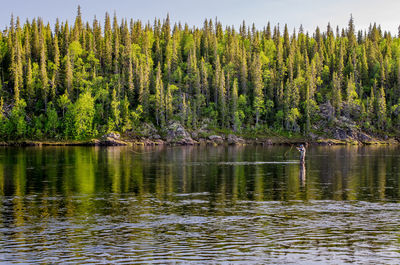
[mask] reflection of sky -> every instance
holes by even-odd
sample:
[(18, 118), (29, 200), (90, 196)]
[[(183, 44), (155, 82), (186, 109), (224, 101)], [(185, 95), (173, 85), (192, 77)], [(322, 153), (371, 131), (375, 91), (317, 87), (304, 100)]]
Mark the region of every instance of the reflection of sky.
[(317, 25), (324, 29), (329, 21), (334, 26), (338, 25), (342, 27), (347, 25), (350, 15), (353, 14), (358, 29), (367, 29), (370, 23), (376, 22), (382, 25), (382, 29), (391, 31), (397, 35), (397, 29), (400, 23), (398, 16), (400, 9), (400, 1), (394, 0), (294, 0), (196, 0), (116, 0), (112, 1), (106, 0), (20, 0), (6, 1), (2, 0), (0, 14), (0, 28), (4, 29), (9, 23), (11, 13), (20, 17), (22, 21), (38, 16), (53, 24), (57, 16), (62, 20), (68, 19), (71, 23), (75, 19), (77, 4), (81, 5), (84, 19), (92, 20), (95, 15), (102, 20), (106, 11), (112, 14), (116, 12), (119, 18), (134, 18), (153, 23), (154, 17), (164, 18), (169, 11), (172, 21), (186, 22), (190, 25), (202, 26), (204, 19), (217, 17), (225, 25), (233, 25), (237, 28), (243, 19), (250, 24), (254, 22), (257, 28), (262, 28), (268, 20), (274, 25), (287, 23), (291, 32), (294, 27), (298, 28), (302, 23), (305, 30), (313, 31)]

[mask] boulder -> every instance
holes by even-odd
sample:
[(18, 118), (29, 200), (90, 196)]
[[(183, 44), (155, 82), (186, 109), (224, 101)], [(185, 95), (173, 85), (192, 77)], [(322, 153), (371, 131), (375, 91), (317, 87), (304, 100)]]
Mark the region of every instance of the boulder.
[(158, 135), (158, 132), (154, 125), (151, 123), (143, 123), (139, 128), (138, 132), (143, 136), (146, 137), (151, 137), (155, 135)]
[(115, 132), (111, 132), (111, 133), (106, 134), (101, 137), (100, 140), (92, 141), (94, 145), (105, 146), (124, 146), (128, 144), (120, 139), (120, 134)]
[(203, 139), (203, 138), (207, 138), (207, 136), (210, 132), (208, 130), (202, 129), (198, 129), (191, 132), (191, 137), (196, 140)]
[(95, 143), (95, 145), (106, 146), (126, 146), (127, 144), (126, 142), (116, 139), (109, 137), (105, 138), (103, 138), (99, 141)]
[[(348, 135), (350, 134), (345, 130), (340, 128), (335, 128), (333, 132), (333, 135), (334, 139), (341, 140), (347, 140), (353, 137), (351, 136), (353, 135)], [(349, 133), (351, 134), (351, 132)]]
[(346, 129), (336, 128), (333, 131), (333, 135), (334, 139), (345, 141), (357, 141), (363, 143), (374, 141), (373, 137), (353, 127), (350, 126)]
[(111, 132), (102, 136), (102, 139), (112, 138), (113, 139), (118, 139), (116, 140), (120, 139), (120, 134), (116, 132)]
[(182, 145), (192, 145), (197, 143), (192, 139), (190, 135), (180, 123), (176, 121), (174, 121), (169, 123), (166, 130), (167, 130), (167, 137), (166, 135), (167, 142)]
[(224, 142), (223, 138), (221, 136), (217, 135), (212, 135), (207, 138), (212, 142), (210, 143), (219, 144), (223, 144)]
[(176, 141), (175, 144), (182, 145), (195, 145), (199, 143), (195, 141), (192, 138), (188, 137), (181, 139)]
[(160, 140), (161, 138), (161, 136), (157, 134), (154, 135), (153, 136), (152, 134), (151, 139), (156, 140)]
[(244, 139), (241, 138), (236, 136), (237, 135), (230, 134), (229, 136), (228, 134), (227, 140), (229, 145), (234, 145), (243, 144), (245, 143)]
[(308, 135), (311, 139), (311, 140), (315, 141), (319, 139), (319, 136), (315, 134), (311, 133), (308, 134)]
[(373, 140), (372, 137), (371, 137), (368, 135), (362, 132), (358, 132), (357, 136), (358, 140), (358, 141), (363, 142), (368, 142)]

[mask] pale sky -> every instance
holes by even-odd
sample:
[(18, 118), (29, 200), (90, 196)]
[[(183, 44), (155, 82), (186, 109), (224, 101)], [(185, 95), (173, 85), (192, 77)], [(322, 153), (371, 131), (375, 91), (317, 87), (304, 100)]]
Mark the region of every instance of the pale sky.
[(77, 5), (81, 6), (83, 18), (91, 22), (95, 14), (99, 20), (103, 22), (106, 10), (112, 15), (115, 11), (119, 19), (126, 18), (140, 19), (145, 22), (149, 21), (153, 23), (154, 18), (165, 18), (168, 12), (173, 23), (179, 21), (183, 23), (187, 22), (191, 26), (202, 26), (205, 18), (217, 18), (224, 25), (234, 25), (237, 30), (244, 19), (249, 26), (254, 22), (257, 28), (262, 29), (269, 21), (275, 26), (278, 22), (282, 26), (287, 23), (291, 32), (295, 26), (297, 30), (302, 23), (304, 29), (313, 32), (318, 25), (324, 31), (329, 21), (334, 28), (338, 25), (342, 27), (347, 25), (350, 15), (353, 14), (357, 30), (362, 29), (367, 29), (370, 23), (376, 22), (381, 25), (383, 30), (388, 30), (397, 35), (397, 29), (400, 24), (400, 1), (395, 0), (305, 0), (198, 0), (60, 0), (0, 0), (0, 29), (2, 30), (9, 25), (11, 12), (15, 17), (19, 16), (22, 23), (27, 19), (40, 16), (53, 27), (56, 17), (63, 21), (67, 18), (70, 23), (74, 21), (76, 15)]

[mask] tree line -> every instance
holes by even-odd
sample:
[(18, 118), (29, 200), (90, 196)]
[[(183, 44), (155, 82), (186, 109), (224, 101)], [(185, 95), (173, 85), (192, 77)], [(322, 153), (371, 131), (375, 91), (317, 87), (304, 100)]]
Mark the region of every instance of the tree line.
[(168, 15), (164, 20), (155, 19), (153, 23), (116, 18), (106, 13), (103, 27), (96, 17), (91, 23), (83, 21), (79, 7), (73, 25), (57, 20), (53, 27), (37, 18), (22, 24), (19, 18), (11, 17), (10, 26), (0, 32), (0, 136), (3, 140), (29, 138), (83, 139), (114, 131), (124, 132), (137, 130), (144, 121), (163, 129), (171, 120), (177, 120), (189, 128), (199, 128), (205, 123), (212, 127), (231, 130), (237, 132), (260, 130), (307, 135), (321, 131), (328, 126), (336, 126), (338, 120), (350, 121), (360, 129), (375, 133), (397, 133), (400, 128), (400, 38), (382, 30), (379, 25), (371, 24), (368, 30), (356, 31), (352, 16), (346, 28), (332, 28), (329, 23), (324, 32), (319, 27), (311, 34), (300, 28), (290, 33), (286, 24), (283, 28), (268, 24), (260, 30), (243, 22), (238, 31), (232, 26), (223, 27), (220, 21), (205, 20), (202, 28), (176, 23), (172, 25)]

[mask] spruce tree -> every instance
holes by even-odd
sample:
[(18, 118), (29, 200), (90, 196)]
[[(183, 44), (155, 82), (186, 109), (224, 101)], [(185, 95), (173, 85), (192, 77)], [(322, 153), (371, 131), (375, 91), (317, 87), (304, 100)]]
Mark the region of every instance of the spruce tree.
[(341, 81), (337, 73), (335, 72), (333, 73), (332, 86), (332, 106), (334, 107), (336, 116), (339, 117), (341, 112), (341, 103), (342, 99), (341, 92)]
[(258, 124), (261, 116), (263, 112), (264, 106), (264, 100), (261, 70), (261, 64), (260, 59), (258, 54), (257, 53), (254, 57), (252, 64), (252, 70), (253, 92), (253, 98), (254, 96), (253, 106), (255, 114), (255, 122), (257, 126)]
[(157, 68), (157, 70), (155, 82), (155, 113), (156, 121), (157, 125), (161, 126), (165, 124), (165, 116), (164, 112), (165, 110), (165, 106), (164, 89), (161, 74), (161, 68), (160, 63), (159, 61)]

